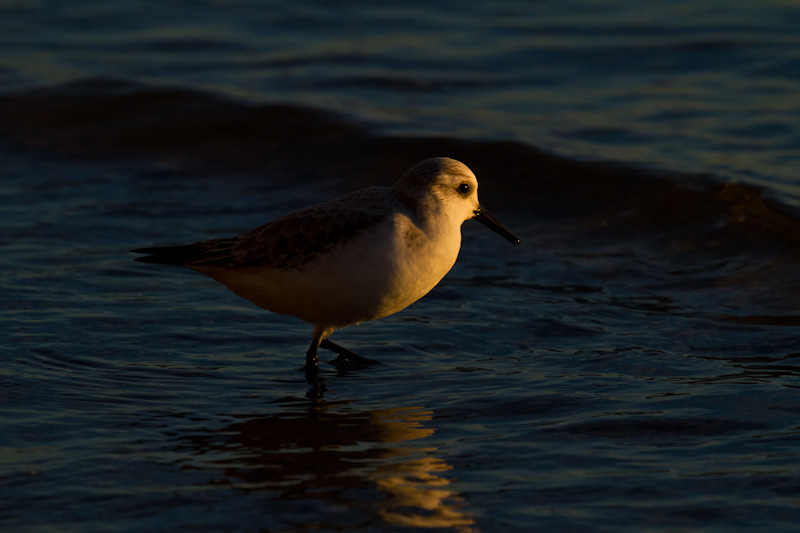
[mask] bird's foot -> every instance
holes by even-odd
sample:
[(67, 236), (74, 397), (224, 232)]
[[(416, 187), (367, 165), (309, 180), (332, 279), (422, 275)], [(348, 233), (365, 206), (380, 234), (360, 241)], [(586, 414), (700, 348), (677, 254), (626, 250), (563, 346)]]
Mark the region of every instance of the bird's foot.
[(320, 343), (320, 347), (330, 350), (336, 353), (337, 357), (333, 360), (329, 362), (340, 371), (359, 370), (380, 364), (379, 361), (361, 356), (327, 339), (323, 339)]
[(325, 379), (321, 374), (331, 374), (332, 371), (319, 368), (318, 364), (311, 364), (307, 363), (301, 369), (305, 374), (306, 381), (310, 384), (314, 385)]

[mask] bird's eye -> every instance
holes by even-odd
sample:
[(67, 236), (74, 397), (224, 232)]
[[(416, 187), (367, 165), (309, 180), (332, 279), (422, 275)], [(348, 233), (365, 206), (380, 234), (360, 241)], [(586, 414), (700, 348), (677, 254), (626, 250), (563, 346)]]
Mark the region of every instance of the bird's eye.
[(469, 193), (470, 189), (470, 185), (466, 182), (461, 184), (457, 187), (458, 192), (465, 195), (465, 194)]

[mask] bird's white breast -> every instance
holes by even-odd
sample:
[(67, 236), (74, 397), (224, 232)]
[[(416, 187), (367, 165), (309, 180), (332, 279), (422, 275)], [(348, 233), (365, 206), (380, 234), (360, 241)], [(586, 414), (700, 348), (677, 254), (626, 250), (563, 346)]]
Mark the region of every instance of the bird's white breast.
[(312, 324), (339, 327), (387, 316), (406, 307), (428, 293), (452, 267), (457, 258), (460, 247), (460, 225), (453, 227), (451, 231), (426, 231), (414, 224), (406, 214), (395, 213), (341, 246), (335, 246), (301, 269), (278, 269), (272, 268), (237, 270), (235, 276), (222, 274), (217, 278), (234, 292), (260, 306), (272, 311), (297, 316)]

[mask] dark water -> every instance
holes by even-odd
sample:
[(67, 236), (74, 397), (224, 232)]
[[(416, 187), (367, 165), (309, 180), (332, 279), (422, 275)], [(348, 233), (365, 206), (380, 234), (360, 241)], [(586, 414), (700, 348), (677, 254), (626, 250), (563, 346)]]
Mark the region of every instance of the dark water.
[[(644, 6), (620, 2), (361, 4), (254, 2), (118, 2), (4, 2), (0, 6), (0, 384), (0, 527), (4, 531), (413, 531), (423, 529), (463, 531), (794, 531), (800, 527), (799, 175), (800, 11), (792, 2), (674, 2)], [(313, 388), (299, 371), (311, 329), (298, 321), (258, 310), (208, 279), (188, 271), (133, 263), (129, 248), (234, 235), (290, 210), (366, 185), (388, 184), (419, 159), (441, 154), (467, 162), (480, 178), (482, 201), (523, 239), (517, 248), (468, 221), (459, 264), (429, 296), (397, 315), (336, 333), (335, 340), (384, 364), (365, 371), (328, 374)]]

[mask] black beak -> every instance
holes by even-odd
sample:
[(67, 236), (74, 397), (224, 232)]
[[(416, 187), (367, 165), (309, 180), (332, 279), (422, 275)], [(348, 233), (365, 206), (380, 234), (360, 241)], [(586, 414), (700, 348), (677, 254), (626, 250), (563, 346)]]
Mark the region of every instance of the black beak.
[(502, 236), (512, 244), (519, 244), (519, 240), (516, 236), (488, 211), (480, 205), (479, 208), (474, 211), (474, 218), (490, 229)]

